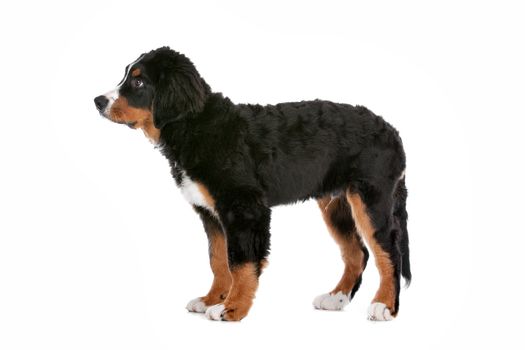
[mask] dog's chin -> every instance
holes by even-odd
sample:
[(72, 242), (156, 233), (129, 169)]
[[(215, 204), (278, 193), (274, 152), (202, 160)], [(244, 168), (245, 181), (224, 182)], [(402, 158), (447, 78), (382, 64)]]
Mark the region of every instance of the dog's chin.
[(109, 116), (107, 112), (105, 111), (101, 111), (100, 113), (99, 111), (99, 115), (104, 118), (109, 120), (112, 121)]
[(137, 122), (136, 121), (132, 122), (128, 122), (115, 120), (110, 117), (106, 112), (107, 111), (102, 111), (104, 112), (99, 112), (100, 116), (110, 121), (111, 122), (118, 124), (122, 124), (127, 126), (132, 129), (135, 129), (137, 124)]
[(127, 125), (128, 127), (132, 129), (136, 129), (136, 126), (137, 122), (123, 122), (125, 123), (121, 123)]

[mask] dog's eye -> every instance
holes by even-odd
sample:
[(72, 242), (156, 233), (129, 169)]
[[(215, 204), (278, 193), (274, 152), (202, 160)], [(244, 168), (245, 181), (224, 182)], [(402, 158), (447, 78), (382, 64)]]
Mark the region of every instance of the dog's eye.
[(135, 78), (131, 80), (131, 84), (133, 88), (140, 88), (144, 85), (143, 80), (138, 78)]

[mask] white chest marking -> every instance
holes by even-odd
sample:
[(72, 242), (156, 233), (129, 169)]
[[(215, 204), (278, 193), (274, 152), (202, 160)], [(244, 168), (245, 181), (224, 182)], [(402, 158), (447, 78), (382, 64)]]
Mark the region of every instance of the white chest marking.
[(208, 209), (211, 213), (215, 214), (215, 209), (212, 207), (210, 205), (199, 188), (199, 186), (187, 176), (184, 171), (182, 175), (182, 180), (180, 186), (181, 191), (184, 197), (190, 204), (194, 205)]

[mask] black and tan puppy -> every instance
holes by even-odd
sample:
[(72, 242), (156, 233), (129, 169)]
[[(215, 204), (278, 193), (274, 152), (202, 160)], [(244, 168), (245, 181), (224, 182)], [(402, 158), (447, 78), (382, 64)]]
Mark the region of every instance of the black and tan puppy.
[(315, 198), (330, 232), (340, 247), (345, 265), (344, 273), (336, 287), (329, 293), (318, 296), (313, 302), (317, 309), (340, 310), (349, 302), (359, 288), (362, 273), (367, 263), (368, 253), (364, 241), (372, 251), (382, 280), (369, 309), (369, 318), (375, 320), (390, 320), (398, 314), (401, 275), (409, 282), (411, 278), (409, 258), (404, 170), (405, 156), (401, 140), (396, 130), (381, 118), (365, 108), (319, 100), (263, 106), (233, 103), (221, 94), (213, 92), (186, 56), (164, 47), (142, 55), (126, 68), (125, 76), (115, 90), (95, 98), (96, 107), (102, 115), (112, 121), (140, 129), (155, 143), (170, 163), (173, 177), (185, 197), (200, 215), (209, 240), (211, 267), (215, 276), (208, 295), (190, 301), (187, 307), (190, 311), (205, 312), (208, 318), (215, 320), (241, 320), (249, 311), (269, 252), (271, 207)]

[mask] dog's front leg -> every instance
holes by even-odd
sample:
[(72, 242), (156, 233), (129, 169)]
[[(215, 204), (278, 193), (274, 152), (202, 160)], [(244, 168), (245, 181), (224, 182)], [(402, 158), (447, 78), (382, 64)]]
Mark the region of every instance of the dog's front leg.
[(195, 206), (195, 210), (199, 213), (208, 238), (209, 250), (210, 266), (214, 276), (212, 285), (207, 295), (193, 299), (186, 305), (187, 311), (203, 313), (211, 306), (215, 305), (224, 301), (228, 294), (231, 287), (232, 281), (231, 274), (229, 270), (226, 243), (226, 238), (221, 224), (215, 216), (207, 209), (201, 207)]
[(241, 192), (232, 192), (217, 201), (216, 207), (226, 234), (228, 262), (232, 280), (232, 284), (228, 295), (223, 303), (208, 308), (206, 314), (209, 319), (216, 320), (238, 321), (245, 317), (250, 309), (258, 286), (259, 276), (266, 263), (266, 258), (269, 251), (270, 237), (269, 228), (271, 211), (258, 196), (245, 190)]

